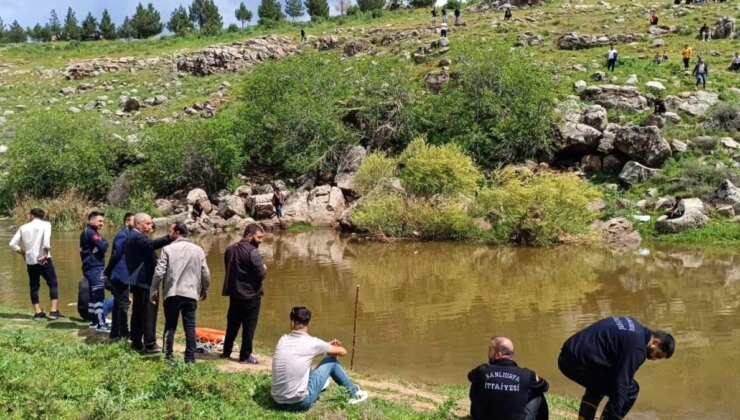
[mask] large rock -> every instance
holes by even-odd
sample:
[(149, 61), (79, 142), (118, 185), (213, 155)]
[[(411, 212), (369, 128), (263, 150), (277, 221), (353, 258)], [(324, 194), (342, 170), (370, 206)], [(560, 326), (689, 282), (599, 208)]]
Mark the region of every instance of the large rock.
[(610, 154), (602, 158), (602, 170), (606, 172), (615, 174), (620, 173), (624, 166), (624, 162), (616, 155)]
[(155, 205), (160, 215), (165, 216), (169, 216), (173, 214), (175, 209), (174, 204), (170, 200), (164, 199), (155, 199)]
[(250, 196), (246, 202), (246, 206), (252, 218), (256, 220), (271, 219), (275, 213), (275, 210), (272, 201), (273, 193), (268, 193), (266, 194), (259, 194)]
[(368, 153), (365, 148), (361, 146), (354, 146), (347, 151), (340, 159), (335, 180), (336, 185), (345, 193), (351, 195), (355, 195), (354, 186), (353, 181), (356, 173)]
[(555, 108), (555, 112), (561, 116), (564, 120), (568, 122), (579, 123), (582, 121), (582, 110), (581, 105), (576, 96), (570, 96), (565, 100), (557, 104)]
[(692, 92), (684, 92), (676, 96), (671, 95), (665, 98), (665, 103), (668, 108), (680, 110), (694, 116), (702, 116), (713, 106), (719, 102), (719, 94), (705, 91)]
[(576, 50), (607, 46), (611, 44), (616, 44), (636, 42), (642, 40), (644, 34), (634, 33), (621, 33), (612, 35), (598, 34), (591, 35), (585, 34), (581, 34), (577, 32), (568, 32), (558, 38), (557, 43), (559, 49), (570, 50)]
[(136, 98), (131, 97), (133, 98), (129, 98), (124, 102), (123, 107), (123, 111), (126, 112), (132, 112), (137, 111), (142, 107), (142, 103)]
[(190, 191), (189, 191), (186, 197), (186, 201), (188, 206), (193, 206), (198, 202), (202, 200), (208, 200), (209, 198), (205, 190), (198, 188), (196, 188)]
[(681, 216), (670, 220), (666, 215), (660, 217), (656, 222), (655, 226), (657, 231), (663, 233), (677, 233), (689, 229), (702, 227), (706, 225), (709, 220), (705, 213), (703, 202), (697, 198), (691, 198), (687, 199), (683, 199), (679, 202), (678, 211)]
[(346, 56), (351, 57), (358, 54), (371, 48), (371, 43), (363, 39), (354, 39), (347, 42), (344, 47), (343, 51)]
[(738, 207), (737, 211), (740, 212), (740, 188), (736, 187), (729, 179), (725, 179), (709, 197), (711, 203), (719, 205), (730, 205)]
[(714, 31), (714, 38), (729, 38), (736, 37), (735, 28), (735, 19), (729, 16), (724, 16), (718, 20), (718, 23)]
[(604, 107), (610, 109), (619, 109), (631, 111), (641, 111), (647, 107), (648, 102), (646, 97), (642, 95), (636, 87), (630, 86), (606, 85), (590, 86), (580, 93), (582, 99), (591, 101)]
[(619, 175), (619, 179), (630, 185), (636, 185), (650, 178), (661, 171), (657, 169), (647, 167), (635, 161), (629, 161), (624, 166)]
[(581, 159), (581, 168), (585, 171), (596, 172), (602, 170), (602, 158), (597, 155), (584, 155)]
[(599, 105), (594, 105), (588, 107), (583, 113), (583, 123), (592, 127), (599, 131), (603, 131), (606, 129), (608, 122), (606, 109)]
[(665, 118), (658, 114), (649, 114), (640, 124), (641, 127), (653, 126), (661, 128), (665, 125)]
[(283, 212), (285, 219), (289, 221), (305, 221), (317, 226), (336, 226), (347, 206), (344, 196), (339, 188), (325, 185), (314, 188), (310, 191), (304, 190), (299, 190), (287, 199)]
[(606, 221), (597, 221), (592, 225), (592, 229), (598, 233), (605, 244), (611, 247), (632, 249), (637, 247), (640, 243), (642, 239), (639, 232), (635, 231), (631, 222), (623, 217), (619, 217), (610, 219)]
[(278, 60), (295, 54), (298, 50), (298, 46), (289, 38), (275, 35), (269, 35), (258, 38), (234, 42), (228, 45), (214, 45), (199, 51), (187, 52), (177, 56), (177, 69), (181, 72), (199, 76), (206, 76), (221, 72), (233, 72), (269, 60)]
[(440, 94), (444, 86), (448, 83), (450, 79), (450, 75), (445, 71), (441, 71), (437, 72), (432, 72), (426, 75), (424, 80), (427, 91), (434, 94)]
[(566, 121), (560, 129), (564, 144), (564, 148), (575, 150), (589, 150), (595, 148), (598, 144), (598, 142), (602, 135), (600, 131), (588, 125), (579, 123), (567, 122)]
[(243, 218), (246, 216), (246, 212), (245, 203), (241, 197), (230, 195), (223, 198), (218, 207), (218, 215), (224, 219), (227, 220), (236, 215)]
[(243, 185), (239, 187), (234, 191), (234, 195), (238, 196), (244, 199), (246, 199), (250, 196), (252, 195), (252, 187), (248, 185)]
[(615, 149), (630, 156), (632, 159), (649, 166), (659, 166), (672, 155), (669, 143), (663, 139), (661, 131), (657, 127), (651, 126), (646, 127), (624, 127), (617, 130), (615, 134), (613, 145)]
[(112, 206), (120, 206), (124, 204), (129, 200), (131, 192), (130, 179), (130, 175), (126, 172), (124, 172), (115, 180), (109, 189), (105, 200)]

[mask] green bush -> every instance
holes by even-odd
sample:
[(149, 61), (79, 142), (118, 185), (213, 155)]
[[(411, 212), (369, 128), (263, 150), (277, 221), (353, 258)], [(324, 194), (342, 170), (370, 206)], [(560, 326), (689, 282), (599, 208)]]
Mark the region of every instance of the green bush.
[(22, 196), (42, 198), (57, 196), (68, 190), (75, 190), (93, 200), (102, 199), (106, 194), (108, 188), (124, 164), (128, 161), (129, 145), (123, 141), (117, 140), (109, 128), (101, 123), (97, 117), (80, 114), (72, 118), (65, 114), (54, 112), (44, 112), (33, 116), (20, 125), (9, 147), (6, 157), (8, 162), (7, 173), (3, 178), (0, 187), (0, 206), (6, 211), (13, 207), (15, 201)]
[(456, 145), (450, 144), (438, 146), (428, 145), (424, 138), (418, 138), (409, 144), (399, 158), (399, 162), (402, 167), (400, 177), (405, 188), (412, 194), (429, 197), (438, 194), (451, 196), (457, 194), (472, 195), (481, 179), (481, 175), (472, 160)]
[(740, 130), (740, 106), (737, 105), (730, 102), (720, 102), (711, 109), (709, 113), (710, 115), (710, 124), (726, 131), (731, 132)]
[(404, 215), (406, 210), (404, 200), (400, 196), (390, 193), (384, 192), (365, 197), (362, 200), (352, 212), (350, 218), (355, 225), (375, 235), (382, 235), (396, 237), (400, 237), (406, 234)]
[(424, 239), (431, 240), (463, 240), (472, 239), (478, 236), (479, 230), (468, 212), (466, 203), (457, 200), (441, 201), (433, 201), (422, 199), (415, 199), (409, 201), (405, 215), (407, 232)]
[(667, 161), (660, 172), (641, 187), (643, 189), (654, 187), (658, 188), (661, 194), (667, 194), (672, 196), (691, 197), (697, 197), (707, 201), (708, 197), (719, 185), (723, 180), (728, 179), (735, 184), (740, 183), (740, 170), (727, 164), (718, 165), (711, 160), (703, 161), (689, 152)]
[(535, 173), (525, 169), (519, 170), (509, 167), (495, 173), (493, 185), (482, 190), (475, 201), (476, 213), (487, 218), (494, 226), (494, 240), (503, 243), (509, 242), (520, 245), (545, 245), (555, 243), (572, 235), (584, 234), (591, 222), (599, 215), (588, 209), (588, 203), (601, 196), (597, 189), (573, 174)]
[(30, 211), (34, 208), (42, 208), (45, 212), (45, 219), (51, 223), (53, 229), (63, 231), (68, 231), (83, 227), (87, 220), (87, 215), (94, 207), (88, 198), (72, 190), (63, 192), (54, 198), (36, 198), (27, 196), (21, 198), (16, 201), (11, 212), (14, 222), (19, 225), (28, 222)]
[(369, 194), (380, 182), (394, 176), (397, 168), (397, 164), (396, 160), (388, 157), (380, 153), (373, 153), (366, 157), (366, 158), (360, 166), (354, 178), (354, 189), (362, 196)]

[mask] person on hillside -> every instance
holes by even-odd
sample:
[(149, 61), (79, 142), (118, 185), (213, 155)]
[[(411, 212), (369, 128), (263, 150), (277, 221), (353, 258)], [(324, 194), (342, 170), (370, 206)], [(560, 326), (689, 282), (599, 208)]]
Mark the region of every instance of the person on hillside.
[(711, 30), (705, 22), (702, 27), (701, 27), (699, 31), (700, 39), (703, 41), (707, 42), (711, 40)]
[(437, 16), (437, 11), (436, 7), (433, 7), (431, 11), (432, 21), (433, 24), (436, 24)]
[(512, 12), (510, 7), (506, 7), (504, 10), (504, 20), (511, 20), (512, 16)]
[[(329, 377), (341, 386), (345, 387), (350, 393), (350, 404), (356, 404), (368, 399), (368, 393), (353, 384), (335, 357), (347, 355), (347, 351), (337, 339), (327, 342), (308, 334), (308, 327), (311, 320), (311, 311), (305, 307), (293, 307), (289, 315), (291, 328), (291, 332), (282, 336), (277, 345), (274, 353), (272, 367), (272, 382), (271, 395), (275, 402), (283, 409), (294, 411), (304, 411), (309, 409), (317, 400), (321, 391), (330, 386)], [(327, 355), (312, 371), (311, 366), (314, 358), (323, 355)]]
[[(78, 298), (77, 305), (78, 313), (82, 319), (89, 321), (89, 328), (96, 329), (98, 325), (97, 319), (92, 319), (91, 320), (88, 307), (89, 305), (90, 291), (88, 279), (84, 278), (78, 283)], [(110, 297), (103, 300), (103, 315), (105, 319), (114, 309), (114, 299)]]
[(455, 21), (454, 23), (456, 26), (460, 24), (461, 11), (459, 5), (457, 5), (454, 10)]
[(610, 48), (607, 54), (607, 69), (610, 71), (614, 71), (614, 69), (616, 62), (618, 58), (618, 53), (616, 49), (615, 49), (613, 45), (610, 45)]
[(639, 385), (634, 379), (635, 373), (646, 360), (668, 359), (674, 354), (675, 340), (668, 332), (657, 330), (650, 330), (629, 316), (613, 316), (596, 322), (572, 336), (563, 345), (558, 361), (560, 371), (567, 377), (585, 388), (585, 393), (582, 398), (578, 415), (580, 419), (589, 420), (594, 419), (598, 406), (605, 395), (610, 398), (600, 418), (608, 420), (624, 418), (635, 403), (639, 392)]
[(729, 70), (735, 72), (740, 72), (740, 54), (736, 53), (735, 53), (732, 61), (730, 65)]
[(688, 44), (684, 44), (686, 45), (682, 51), (682, 57), (684, 65), (684, 69), (688, 71), (689, 67), (690, 60), (692, 56), (692, 49)]
[(275, 210), (276, 217), (280, 220), (282, 217), (282, 209), (285, 203), (285, 198), (278, 186), (274, 188), (273, 196), (271, 200)]
[(173, 239), (169, 234), (152, 241), (147, 235), (153, 230), (153, 222), (151, 216), (145, 213), (137, 213), (134, 217), (134, 228), (130, 233), (123, 253), (110, 260), (104, 275), (110, 279), (112, 268), (117, 266), (121, 259), (125, 259), (133, 296), (130, 332), (131, 343), (132, 349), (148, 354), (153, 354), (161, 351), (161, 347), (157, 346), (156, 326), (158, 305), (150, 303), (150, 289), (157, 261), (157, 256), (155, 251), (171, 243)]
[(444, 38), (448, 37), (447, 36), (447, 23), (443, 21), (440, 26), (440, 36)]
[(682, 199), (680, 196), (676, 196), (673, 204), (671, 208), (665, 213), (668, 219), (675, 219), (680, 217), (684, 214), (683, 213), (680, 209), (680, 203)]
[(656, 52), (654, 57), (653, 60), (655, 63), (659, 65), (663, 60), (661, 54), (658, 52)]
[(43, 277), (48, 286), (51, 303), (50, 312), (48, 316), (48, 320), (56, 320), (64, 317), (58, 309), (58, 283), (50, 252), (51, 244), (51, 223), (44, 221), (45, 211), (39, 208), (30, 209), (29, 222), (21, 226), (16, 232), (9, 243), (10, 249), (24, 257), (27, 267), (27, 272), (29, 277), (30, 295), (35, 312), (33, 319), (38, 320), (47, 319), (47, 315), (41, 308), (39, 301), (40, 278)]
[(665, 103), (665, 101), (659, 98), (655, 98), (653, 102), (654, 102), (654, 114), (661, 115), (666, 113), (667, 111)]
[(99, 231), (104, 227), (104, 212), (93, 211), (88, 214), (87, 224), (80, 235), (79, 244), (80, 256), (82, 264), (83, 277), (88, 281), (89, 291), (88, 315), (87, 319), (97, 323), (96, 332), (110, 334), (110, 329), (105, 319), (103, 307), (103, 303), (105, 299), (103, 274), (105, 267), (105, 254), (108, 248), (109, 244), (101, 235)]
[(548, 407), (544, 395), (549, 386), (546, 380), (537, 376), (535, 372), (525, 368), (521, 368), (513, 361), (514, 351), (514, 346), (511, 340), (505, 337), (492, 337), (489, 344), (488, 353), (488, 363), (479, 366), (468, 373), (468, 379), (471, 383), (470, 394), (472, 419), (505, 420), (546, 420), (548, 416)]
[(448, 22), (447, 11), (446, 7), (443, 7), (442, 10), (442, 23), (446, 23), (445, 24)]
[(656, 10), (652, 10), (651, 14), (649, 18), (650, 25), (654, 26), (658, 25), (659, 19)]
[(183, 222), (179, 222), (171, 227), (171, 237), (174, 241), (169, 245), (164, 247), (155, 269), (150, 292), (151, 303), (157, 305), (159, 298), (159, 285), (163, 282), (163, 300), (165, 320), (165, 334), (164, 338), (165, 356), (166, 360), (172, 360), (175, 332), (177, 328), (178, 318), (182, 316), (183, 328), (185, 332), (186, 346), (184, 357), (185, 363), (195, 363), (196, 341), (195, 335), (197, 300), (206, 300), (210, 281), (210, 274), (206, 261), (206, 257), (202, 248), (188, 240), (189, 230)]
[[(107, 283), (112, 293), (114, 308), (112, 314), (111, 332), (109, 338), (114, 340), (119, 339), (126, 339), (129, 337), (128, 318), (128, 311), (130, 304), (130, 288), (127, 283), (129, 276), (124, 255), (126, 244), (134, 226), (134, 213), (125, 213), (123, 220), (123, 225), (114, 238), (112, 248), (111, 258), (105, 272), (111, 273)], [(115, 267), (110, 267), (110, 261), (118, 261)]]
[(258, 320), (263, 290), (263, 282), (266, 276), (267, 267), (263, 262), (258, 248), (264, 238), (264, 229), (257, 224), (252, 223), (245, 228), (242, 240), (229, 246), (224, 253), (225, 269), (225, 277), (222, 296), (229, 296), (229, 307), (227, 315), (227, 326), (223, 348), (222, 357), (229, 358), (232, 352), (233, 345), (240, 328), (242, 328), (242, 336), (239, 359), (241, 363), (256, 364), (260, 363), (253, 355), (253, 340)]
[(307, 40), (307, 38), (306, 33), (304, 28), (301, 28), (300, 34), (301, 36), (301, 43), (305, 43)]
[(698, 89), (699, 84), (702, 84), (702, 88), (706, 89), (706, 82), (708, 75), (708, 65), (703, 59), (700, 54), (698, 57), (697, 63), (694, 68), (692, 73), (696, 78), (696, 83), (695, 87)]

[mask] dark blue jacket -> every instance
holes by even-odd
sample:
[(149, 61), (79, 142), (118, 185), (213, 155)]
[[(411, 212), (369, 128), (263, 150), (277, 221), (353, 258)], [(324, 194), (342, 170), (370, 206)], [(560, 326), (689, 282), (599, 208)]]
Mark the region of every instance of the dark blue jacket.
[(124, 254), (125, 252), (125, 246), (131, 231), (130, 229), (123, 227), (117, 234), (114, 239), (113, 242), (111, 257), (111, 261), (115, 260), (119, 262), (114, 266), (105, 269), (107, 272), (110, 268), (111, 274), (109, 277), (112, 281), (117, 281), (121, 282), (127, 279), (129, 275), (126, 265)]
[[(609, 386), (610, 392), (609, 397), (611, 407), (624, 407), (628, 399), (628, 389), (634, 379), (635, 373), (647, 358), (647, 345), (651, 338), (652, 332), (630, 317), (622, 316), (615, 316), (598, 321), (569, 338), (563, 346), (563, 351), (569, 352), (577, 362), (584, 366), (597, 370), (610, 372), (612, 377)], [(613, 413), (621, 417), (624, 413)]]
[(130, 232), (122, 255), (115, 259), (111, 258), (104, 274), (109, 277), (113, 268), (124, 258), (128, 272), (131, 276), (140, 267), (134, 286), (149, 289), (153, 276), (157, 261), (157, 256), (155, 251), (171, 243), (169, 236), (165, 236), (154, 240), (152, 240), (138, 230), (135, 229)]
[(108, 248), (108, 242), (99, 234), (97, 230), (88, 224), (82, 232), (80, 236), (80, 253), (83, 272), (95, 268), (100, 268), (105, 267), (105, 253)]

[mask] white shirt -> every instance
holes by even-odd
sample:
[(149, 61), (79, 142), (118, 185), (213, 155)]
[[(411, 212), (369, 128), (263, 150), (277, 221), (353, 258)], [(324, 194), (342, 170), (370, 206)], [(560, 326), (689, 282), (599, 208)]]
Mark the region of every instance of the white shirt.
[(440, 29), (443, 30), (447, 30), (447, 25), (446, 23), (442, 23)]
[(271, 392), (274, 400), (280, 404), (294, 404), (300, 402), (309, 395), (308, 388), (309, 376), (313, 359), (317, 356), (326, 354), (330, 348), (330, 344), (305, 332), (293, 331), (289, 334), (283, 335), (277, 345), (273, 356), (272, 375), (273, 382)]
[[(22, 241), (25, 254), (26, 265), (37, 265), (39, 257), (44, 256), (44, 249), (50, 249), (51, 227), (50, 223), (39, 219), (35, 219), (30, 222), (21, 226), (11, 240), (9, 244), (12, 250), (17, 252), (22, 250), (19, 245)], [(51, 258), (50, 252), (47, 258)]]
[(614, 59), (617, 53), (617, 50), (615, 49), (610, 49), (608, 53), (608, 59)]

